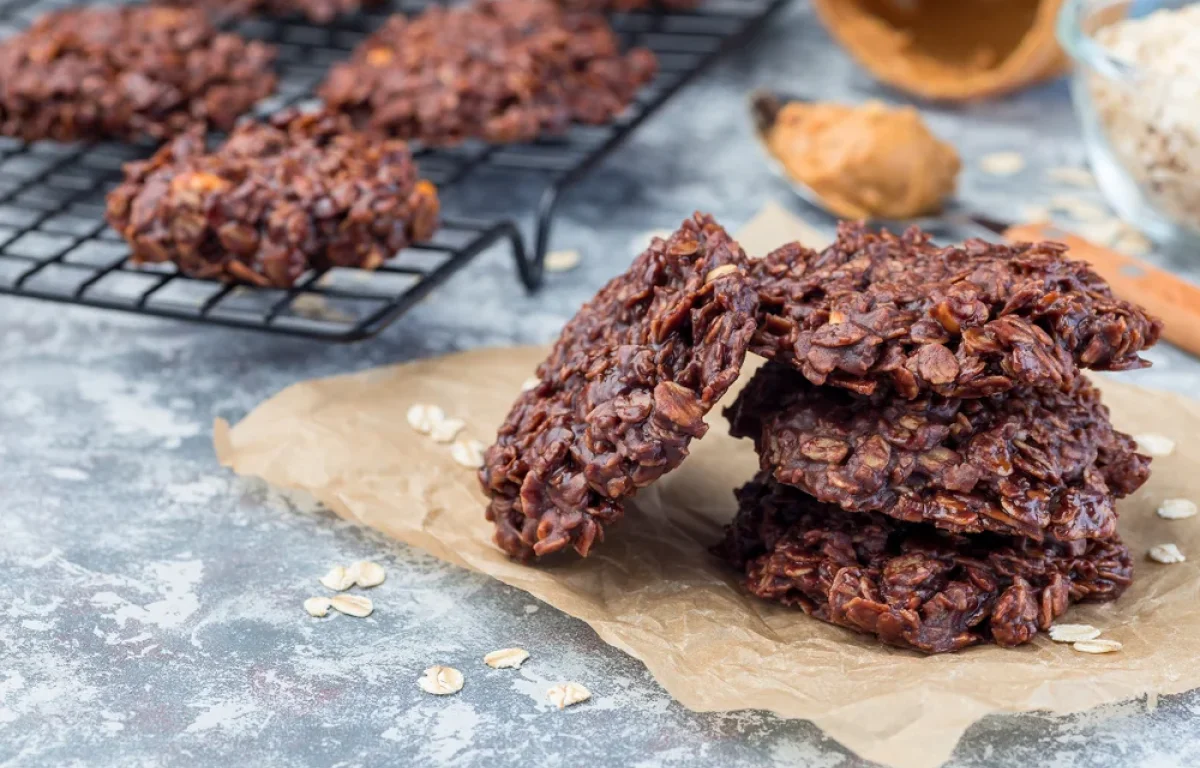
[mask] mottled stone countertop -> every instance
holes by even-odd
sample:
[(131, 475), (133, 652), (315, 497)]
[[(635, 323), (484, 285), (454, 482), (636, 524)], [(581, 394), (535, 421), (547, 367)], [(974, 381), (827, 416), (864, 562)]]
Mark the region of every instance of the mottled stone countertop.
[[(864, 764), (805, 722), (787, 722), (764, 713), (693, 714), (672, 701), (635, 660), (600, 642), (588, 627), (512, 589), (344, 523), (304, 502), (229, 474), (216, 464), (209, 438), (214, 416), (236, 419), (290, 382), (477, 346), (548, 341), (579, 303), (631, 259), (637, 234), (672, 226), (694, 209), (710, 211), (735, 228), (771, 199), (793, 202), (762, 165), (743, 114), (744, 94), (763, 84), (823, 97), (897, 99), (856, 70), (816, 26), (806, 3), (796, 2), (768, 31), (686, 90), (564, 202), (554, 245), (581, 250), (585, 263), (573, 272), (553, 275), (539, 296), (524, 297), (504, 253), (488, 253), (374, 341), (336, 346), (0, 297), (0, 764), (21, 766), (266, 765), (427, 765), (856, 766)], [(1200, 697), (1191, 694), (1117, 706), (1071, 718), (993, 716), (973, 727), (953, 757), (955, 766), (1200, 765), (1200, 741), (1193, 727)], [(1054, 83), (1013, 98), (954, 110), (929, 106), (930, 121), (968, 158), (961, 197), (971, 207), (1011, 218), (1059, 190), (1046, 185), (1045, 168), (1084, 162), (1064, 83)], [(312, 621), (299, 608), (328, 564), (372, 557), (387, 567), (390, 579), (372, 594), (380, 610), (367, 620)], [(509, 675), (475, 675), (463, 693), (447, 700), (424, 695), (413, 681), (433, 661), (474, 670), (482, 652), (516, 643), (535, 650), (537, 662)], [(1192, 393), (1200, 389), (1200, 364), (1171, 348), (1153, 351), (1154, 368), (1125, 379)], [(543, 700), (548, 685), (573, 678), (593, 684), (591, 703), (560, 713)], [(1029, 168), (1014, 178), (989, 177), (976, 168), (980, 155), (1005, 149), (1023, 152)], [(519, 189), (479, 196), (485, 206), (533, 202)]]

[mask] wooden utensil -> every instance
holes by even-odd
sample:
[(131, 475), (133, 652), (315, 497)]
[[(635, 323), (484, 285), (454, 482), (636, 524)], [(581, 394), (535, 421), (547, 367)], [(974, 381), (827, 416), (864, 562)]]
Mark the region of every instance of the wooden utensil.
[(1051, 240), (1065, 243), (1070, 248), (1070, 257), (1086, 261), (1108, 282), (1118, 297), (1140, 304), (1164, 321), (1163, 338), (1194, 355), (1200, 356), (1200, 287), (1147, 262), (1098, 245), (1046, 223), (1029, 223), (1008, 227), (1003, 234), (1008, 240), (1029, 241)]

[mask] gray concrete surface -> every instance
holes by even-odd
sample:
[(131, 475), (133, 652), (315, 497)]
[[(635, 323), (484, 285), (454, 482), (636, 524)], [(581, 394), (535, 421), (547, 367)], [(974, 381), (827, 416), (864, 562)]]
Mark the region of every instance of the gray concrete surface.
[[(236, 419), (288, 383), (469, 347), (547, 341), (583, 299), (630, 260), (635, 234), (674, 225), (693, 209), (709, 210), (736, 227), (772, 198), (792, 202), (761, 164), (741, 109), (747, 89), (764, 84), (824, 97), (896, 99), (857, 71), (816, 26), (804, 2), (796, 2), (771, 29), (685, 92), (566, 201), (555, 243), (584, 253), (580, 270), (553, 276), (540, 296), (523, 297), (503, 253), (488, 254), (376, 340), (352, 346), (331, 346), (0, 297), (0, 764), (12, 766), (277, 766), (457, 765), (495, 768), (564, 765), (857, 767), (864, 764), (808, 725), (755, 712), (697, 715), (672, 702), (638, 662), (599, 642), (586, 626), (511, 589), (344, 523), (304, 502), (229, 475), (213, 459), (209, 429), (214, 416)], [(1155, 710), (1137, 701), (1072, 718), (991, 717), (972, 728), (952, 759), (955, 766), (1179, 766), (1200, 764), (1200, 739), (1193, 728), (1200, 695), (1160, 699)], [(1046, 185), (1043, 169), (1084, 159), (1063, 83), (1056, 83), (1012, 98), (957, 110), (930, 107), (931, 122), (968, 157), (962, 196), (967, 205), (1009, 218), (1057, 191)], [(368, 557), (386, 564), (390, 579), (372, 594), (380, 609), (370, 619), (314, 622), (299, 611), (324, 567)], [(1156, 368), (1126, 378), (1177, 391), (1198, 391), (1200, 364), (1174, 349), (1153, 351)], [(471, 670), (469, 687), (452, 700), (424, 696), (413, 681), (431, 661)], [(536, 650), (536, 660), (516, 673), (479, 673), (480, 653), (514, 643)], [(592, 683), (594, 700), (560, 714), (542, 701), (546, 685), (571, 678)], [(1009, 148), (1025, 153), (1029, 169), (1002, 181), (979, 173), (971, 159)], [(527, 204), (530, 194), (480, 190), (480, 207)]]

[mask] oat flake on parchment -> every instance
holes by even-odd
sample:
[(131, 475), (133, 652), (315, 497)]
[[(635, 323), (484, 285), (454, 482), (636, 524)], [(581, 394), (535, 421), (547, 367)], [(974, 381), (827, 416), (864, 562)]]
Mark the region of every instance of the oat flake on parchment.
[(450, 444), (466, 426), (464, 421), (460, 419), (447, 418), (434, 425), (429, 434), (432, 439), (436, 442), (444, 444)]
[(468, 468), (477, 469), (483, 465), (483, 453), (485, 446), (477, 440), (469, 439), (455, 442), (451, 447), (451, 456), (456, 463)]
[(1101, 654), (1119, 651), (1123, 647), (1120, 642), (1113, 640), (1099, 638), (1090, 640), (1082, 640), (1072, 644), (1072, 648), (1078, 651), (1094, 654)]
[(1097, 639), (1102, 631), (1093, 626), (1085, 624), (1053, 624), (1049, 630), (1049, 636), (1052, 641), (1060, 643), (1072, 643)]
[(429, 435), (437, 425), (446, 419), (444, 411), (436, 405), (414, 404), (406, 411), (406, 420), (413, 429), (419, 433)]
[(1173, 520), (1190, 518), (1196, 516), (1198, 512), (1197, 504), (1189, 499), (1177, 498), (1171, 498), (1163, 501), (1156, 510), (1158, 516), (1164, 519)]
[(1163, 564), (1174, 564), (1181, 563), (1186, 561), (1186, 557), (1176, 544), (1172, 543), (1166, 543), (1151, 547), (1148, 552), (1148, 557), (1156, 562)]
[(1175, 442), (1169, 438), (1158, 434), (1147, 433), (1133, 436), (1139, 451), (1153, 457), (1159, 458), (1169, 456), (1174, 452), (1175, 446)]

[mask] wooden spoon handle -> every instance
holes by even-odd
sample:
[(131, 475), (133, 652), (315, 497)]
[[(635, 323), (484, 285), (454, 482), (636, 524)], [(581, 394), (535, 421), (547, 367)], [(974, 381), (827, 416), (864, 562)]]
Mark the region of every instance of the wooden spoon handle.
[(1065, 243), (1070, 248), (1070, 256), (1087, 262), (1110, 284), (1117, 297), (1139, 304), (1164, 321), (1163, 338), (1194, 355), (1200, 356), (1200, 288), (1169, 272), (1138, 259), (1096, 244), (1045, 223), (1013, 225), (1003, 235), (1013, 241), (1032, 241), (1051, 240)]

